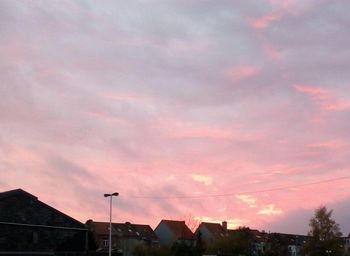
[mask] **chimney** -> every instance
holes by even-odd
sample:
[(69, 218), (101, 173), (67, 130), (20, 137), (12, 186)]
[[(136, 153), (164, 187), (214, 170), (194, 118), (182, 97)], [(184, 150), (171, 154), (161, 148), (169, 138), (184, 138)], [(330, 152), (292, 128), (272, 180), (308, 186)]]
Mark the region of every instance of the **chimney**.
[(225, 232), (227, 231), (227, 221), (223, 221), (222, 224), (222, 226)]

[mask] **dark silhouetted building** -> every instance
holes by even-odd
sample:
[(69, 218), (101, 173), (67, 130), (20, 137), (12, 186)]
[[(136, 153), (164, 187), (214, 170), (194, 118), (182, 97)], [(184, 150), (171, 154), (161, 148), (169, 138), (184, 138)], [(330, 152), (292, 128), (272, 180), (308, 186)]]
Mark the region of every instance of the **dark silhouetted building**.
[(18, 189), (0, 193), (0, 253), (9, 252), (49, 252), (66, 251), (82, 252), (87, 250), (88, 233), (85, 225), (69, 216), (50, 206), (40, 201), (33, 195), (21, 189)]

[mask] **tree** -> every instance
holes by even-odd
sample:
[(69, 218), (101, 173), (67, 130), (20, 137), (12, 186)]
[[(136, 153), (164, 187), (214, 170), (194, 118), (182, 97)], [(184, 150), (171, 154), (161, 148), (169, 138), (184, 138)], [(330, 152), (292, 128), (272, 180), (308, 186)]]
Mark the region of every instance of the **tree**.
[(247, 227), (240, 227), (239, 229), (232, 232), (227, 236), (221, 238), (208, 245), (206, 253), (210, 254), (225, 255), (251, 255), (252, 253), (253, 238), (251, 232), (251, 230)]
[(133, 251), (133, 255), (136, 256), (148, 256), (149, 254), (149, 248), (142, 243), (138, 243), (140, 244), (136, 245)]
[(206, 248), (205, 249), (205, 244), (203, 240), (201, 231), (199, 229), (198, 232), (196, 234), (195, 252), (195, 255), (200, 255), (200, 256), (204, 253)]
[(342, 234), (340, 231), (339, 225), (332, 219), (333, 210), (328, 211), (326, 206), (322, 206), (315, 210), (315, 214), (313, 218), (310, 219), (309, 227), (311, 228), (308, 234), (310, 237), (304, 246), (304, 250), (307, 255), (312, 256), (333, 256), (342, 255), (341, 238)]
[(178, 243), (176, 242), (172, 245), (171, 250), (171, 255), (176, 256), (194, 256), (195, 254), (194, 249), (193, 247), (189, 245), (184, 242), (180, 242)]
[(272, 233), (268, 235), (267, 242), (268, 245), (266, 249), (265, 255), (268, 256), (281, 256), (288, 255), (288, 244), (289, 242), (287, 237), (285, 236), (287, 235), (276, 233)]
[(140, 244), (136, 245), (132, 253), (132, 255), (137, 256), (169, 256), (171, 253), (170, 248), (169, 248), (165, 246), (150, 246), (143, 243), (138, 243)]

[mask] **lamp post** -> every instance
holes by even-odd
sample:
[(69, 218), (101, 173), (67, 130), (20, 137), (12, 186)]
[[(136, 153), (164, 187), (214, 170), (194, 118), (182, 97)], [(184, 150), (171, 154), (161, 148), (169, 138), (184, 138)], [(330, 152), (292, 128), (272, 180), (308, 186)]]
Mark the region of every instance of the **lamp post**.
[(112, 246), (112, 198), (113, 196), (117, 196), (120, 194), (116, 192), (109, 194), (104, 194), (104, 197), (110, 197), (110, 212), (109, 229), (109, 256), (111, 256)]

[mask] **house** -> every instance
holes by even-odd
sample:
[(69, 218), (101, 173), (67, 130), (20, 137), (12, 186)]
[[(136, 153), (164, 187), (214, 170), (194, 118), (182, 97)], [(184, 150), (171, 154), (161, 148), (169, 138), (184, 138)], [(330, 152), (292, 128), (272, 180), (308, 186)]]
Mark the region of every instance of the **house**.
[(198, 227), (195, 232), (195, 234), (198, 238), (199, 234), (200, 234), (202, 241), (207, 245), (219, 239), (227, 236), (227, 222), (225, 221), (221, 223), (223, 224), (216, 223), (202, 222)]
[[(86, 225), (88, 228), (89, 232), (91, 232), (95, 246), (98, 250), (108, 249), (109, 245), (109, 223), (107, 222), (94, 222), (91, 220), (86, 221)], [(112, 225), (112, 233), (111, 231), (112, 239), (112, 247), (113, 249), (117, 248), (117, 235), (116, 230), (115, 230)]]
[(346, 237), (344, 237), (342, 238), (344, 250), (344, 256), (350, 256), (350, 232), (349, 235)]
[[(112, 247), (114, 251), (120, 252), (123, 256), (127, 256), (132, 255), (133, 251), (136, 246), (140, 244), (144, 244), (148, 246), (153, 246), (158, 244), (158, 239), (154, 231), (149, 225), (133, 224), (129, 222), (123, 223), (112, 223)], [(99, 250), (106, 250), (109, 246), (109, 222), (96, 222), (92, 220), (88, 220), (86, 224), (93, 235), (96, 246)]]
[(21, 189), (12, 190), (0, 193), (0, 253), (9, 252), (7, 253), (42, 252), (73, 251), (80, 252), (88, 250), (88, 234), (85, 225), (78, 221), (41, 201), (35, 196)]
[(142, 238), (140, 239), (146, 243), (146, 244), (151, 245), (155, 245), (159, 243), (158, 238), (156, 234), (152, 228), (148, 225), (136, 224), (132, 224), (133, 229), (135, 230), (137, 235), (140, 235), (138, 236)]
[(158, 225), (155, 230), (155, 232), (159, 240), (160, 245), (164, 245), (169, 246), (173, 245), (175, 243), (185, 243), (185, 244), (190, 246), (194, 245), (195, 240), (195, 236), (185, 223), (185, 221), (166, 220), (162, 220)]
[(302, 254), (301, 250), (303, 246), (306, 242), (308, 238), (308, 236), (292, 234), (276, 233), (269, 233), (268, 235), (268, 239), (267, 239), (269, 250), (274, 250), (274, 251), (278, 250), (283, 252), (287, 255), (294, 256), (299, 256)]
[(291, 256), (298, 256), (302, 255), (302, 248), (308, 239), (310, 237), (303, 235), (288, 234), (286, 235), (287, 237), (289, 242), (288, 243), (288, 252), (289, 252)]
[[(210, 223), (202, 222), (197, 229), (195, 233), (198, 239), (198, 235), (200, 232), (203, 243), (207, 246), (211, 243), (220, 240), (225, 241), (230, 243), (231, 239), (238, 241), (248, 241), (247, 245), (249, 246), (249, 254), (257, 256), (266, 254), (279, 255), (300, 256), (302, 247), (308, 239), (308, 236), (290, 234), (272, 233), (268, 233), (254, 229), (251, 229), (247, 227), (241, 227), (235, 230), (227, 229), (227, 222), (224, 221), (222, 224), (216, 223)], [(212, 247), (207, 253), (216, 253), (220, 251), (226, 255), (230, 255), (233, 253), (225, 248), (225, 243), (223, 244), (218, 243), (217, 245), (224, 247), (215, 248), (213, 251)], [(350, 236), (348, 240), (344, 238), (344, 243), (345, 245), (347, 240), (350, 248)]]
[(228, 236), (235, 236), (240, 235), (238, 236), (244, 237), (251, 241), (251, 254), (254, 255), (260, 255), (264, 254), (266, 249), (267, 235), (264, 231), (260, 231), (255, 229), (251, 229), (248, 227), (241, 227), (241, 228), (234, 230), (228, 230)]

